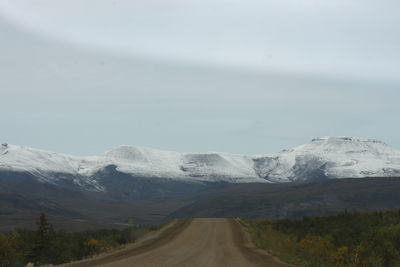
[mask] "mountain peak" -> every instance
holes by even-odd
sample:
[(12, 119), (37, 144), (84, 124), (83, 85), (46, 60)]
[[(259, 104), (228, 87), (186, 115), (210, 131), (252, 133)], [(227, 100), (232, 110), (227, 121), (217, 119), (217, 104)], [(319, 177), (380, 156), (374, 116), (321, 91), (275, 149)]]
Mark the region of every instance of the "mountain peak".
[(385, 143), (379, 140), (363, 138), (342, 136), (333, 137), (327, 136), (329, 137), (322, 137), (313, 139), (310, 143), (294, 148), (295, 154), (305, 154), (324, 155), (338, 159), (364, 157), (369, 157), (372, 161), (376, 159), (382, 160), (390, 154), (398, 158), (400, 151), (392, 148)]
[(146, 161), (144, 150), (146, 150), (146, 149), (138, 147), (125, 145), (121, 145), (119, 146), (111, 149), (105, 152), (103, 155), (110, 158), (121, 159), (131, 161)]
[(386, 145), (385, 143), (379, 140), (375, 139), (361, 138), (357, 137), (339, 136), (324, 136), (326, 137), (321, 137), (313, 139), (312, 138), (312, 142), (317, 142), (336, 143), (350, 143), (352, 142), (357, 143), (355, 142), (362, 143), (378, 143)]

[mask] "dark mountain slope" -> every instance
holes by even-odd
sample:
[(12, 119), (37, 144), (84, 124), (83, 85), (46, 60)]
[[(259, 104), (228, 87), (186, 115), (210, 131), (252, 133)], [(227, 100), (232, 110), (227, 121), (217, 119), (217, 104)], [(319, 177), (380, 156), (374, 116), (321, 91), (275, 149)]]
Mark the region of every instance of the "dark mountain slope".
[(352, 211), (382, 210), (389, 209), (400, 209), (400, 178), (367, 178), (361, 179), (323, 180), (317, 182), (298, 184), (249, 184), (231, 185), (219, 188), (213, 188), (203, 191), (195, 202), (172, 213), (168, 218), (203, 217), (235, 217), (258, 218), (264, 217), (277, 218), (293, 217), (317, 215), (334, 214), (345, 210)]

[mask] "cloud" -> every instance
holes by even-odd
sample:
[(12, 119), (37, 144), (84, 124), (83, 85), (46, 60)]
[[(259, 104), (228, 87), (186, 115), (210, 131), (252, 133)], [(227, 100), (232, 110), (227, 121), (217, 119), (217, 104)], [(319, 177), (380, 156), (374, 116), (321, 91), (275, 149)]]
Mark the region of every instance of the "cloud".
[[(314, 60), (317, 67), (329, 58), (337, 58), (336, 49), (342, 48), (339, 43), (331, 43), (332, 54), (322, 57), (318, 48), (323, 43), (329, 43), (330, 31), (309, 41), (319, 44), (306, 48), (307, 41), (301, 40), (306, 32), (278, 33), (283, 29), (289, 29), (296, 22), (285, 22), (286, 16), (274, 22), (282, 24), (263, 25), (259, 15), (245, 23), (240, 24), (238, 8), (245, 4), (238, 1), (232, 9), (224, 11), (225, 17), (213, 9), (199, 11), (198, 17), (186, 25), (179, 25), (178, 31), (171, 32), (172, 26), (178, 24), (180, 18), (189, 16), (186, 7), (167, 14), (160, 20), (145, 13), (142, 18), (146, 25), (136, 28), (129, 21), (121, 33), (131, 26), (134, 33), (141, 29), (143, 35), (132, 35), (142, 40), (142, 45), (154, 41), (152, 49), (161, 48), (161, 52), (202, 53), (188, 61), (123, 53), (117, 53), (79, 44), (79, 38), (72, 43), (65, 42), (62, 38), (45, 38), (36, 32), (0, 20), (2, 58), (0, 65), (1, 80), (0, 139), (8, 142), (75, 154), (96, 154), (118, 144), (129, 144), (184, 151), (223, 151), (239, 153), (267, 153), (307, 142), (312, 138), (323, 135), (349, 135), (378, 138), (399, 148), (397, 116), (400, 112), (397, 100), (400, 96), (398, 83), (341, 78), (331, 69), (333, 75), (319, 75), (313, 72), (303, 75), (287, 70), (271, 69), (234, 68), (233, 63), (257, 55), (263, 60), (262, 49), (276, 49), (281, 52), (272, 55), (271, 63), (278, 54), (283, 58), (286, 52), (299, 52), (299, 57), (285, 63), (299, 68)], [(216, 23), (215, 31), (198, 28), (190, 34), (190, 26), (202, 26), (200, 18), (206, 12), (217, 12), (206, 24)], [(343, 54), (344, 62), (357, 71), (364, 71), (362, 64)], [(70, 29), (63, 29), (62, 23), (55, 21), (53, 26), (63, 34), (75, 32), (77, 25), (72, 24)], [(387, 67), (397, 59), (395, 54), (392, 60), (374, 67), (381, 72), (396, 72)], [(177, 15), (183, 13), (164, 28), (157, 28), (168, 16)], [(219, 55), (229, 67), (219, 64), (202, 64), (215, 58)], [(242, 13), (248, 18), (256, 10), (251, 5)], [(219, 38), (218, 32), (225, 32), (231, 21), (232, 31)], [(231, 39), (241, 33), (241, 47)], [(20, 0), (16, 0), (23, 12), (28, 12)], [(168, 45), (168, 40), (182, 40), (175, 43), (175, 47)], [(54, 8), (49, 1), (41, 1), (43, 5)], [(111, 24), (109, 29), (117, 29), (119, 24)], [(159, 38), (152, 29), (164, 33)], [(308, 58), (304, 52), (309, 51), (314, 57)], [(304, 21), (299, 24), (300, 29), (307, 26)], [(379, 24), (371, 33), (376, 33), (380, 28)], [(80, 33), (84, 37), (90, 27)], [(102, 37), (97, 33), (87, 37)], [(171, 8), (160, 5), (159, 10)], [(110, 38), (118, 44), (121, 39)], [(385, 61), (387, 54), (377, 60)], [(206, 39), (209, 33), (215, 40)], [(232, 48), (224, 54), (224, 47)], [(105, 24), (99, 23), (97, 31)], [(256, 23), (260, 28), (251, 29)], [(71, 9), (64, 12), (71, 15)], [(168, 38), (169, 33), (177, 34)], [(375, 40), (376, 45), (383, 39)], [(321, 31), (329, 24), (324, 24)]]
[(346, 1), (342, 0), (328, 1), (306, 0), (301, 1), (285, 0), (190, 1), (145, 1), (92, 0), (88, 1), (68, 0), (53, 1), (5, 0), (0, 5), (4, 17), (31, 30), (62, 41), (123, 54), (130, 54), (136, 57), (159, 59), (182, 62), (265, 71), (335, 76), (374, 80), (391, 80), (399, 83), (397, 70), (400, 66), (400, 53), (398, 47), (400, 40), (400, 20), (396, 11), (400, 8), (400, 2), (387, 0), (383, 2), (355, 0)]

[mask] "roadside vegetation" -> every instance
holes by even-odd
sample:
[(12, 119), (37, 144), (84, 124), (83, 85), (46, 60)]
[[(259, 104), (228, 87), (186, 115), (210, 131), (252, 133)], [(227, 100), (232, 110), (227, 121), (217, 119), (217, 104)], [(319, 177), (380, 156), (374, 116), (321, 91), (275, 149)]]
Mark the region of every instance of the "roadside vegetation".
[(28, 263), (34, 263), (35, 265), (54, 264), (59, 264), (82, 259), (116, 248), (120, 247), (126, 244), (135, 242), (138, 238), (151, 231), (157, 229), (154, 227), (144, 226), (130, 227), (123, 230), (110, 229), (91, 231), (76, 233), (69, 233), (61, 230), (55, 231), (52, 226), (47, 220), (45, 214), (41, 214), (40, 218), (37, 223), (38, 227), (36, 231), (23, 229), (19, 229), (6, 234), (0, 233), (0, 267), (11, 267), (24, 266)]
[(281, 219), (277, 220), (265, 219), (243, 221), (249, 229), (256, 246), (265, 250), (271, 254), (277, 256), (283, 261), (301, 266), (344, 266), (381, 267), (400, 266), (400, 210), (398, 211), (387, 211), (356, 213), (344, 212), (334, 216), (306, 217), (294, 219)]

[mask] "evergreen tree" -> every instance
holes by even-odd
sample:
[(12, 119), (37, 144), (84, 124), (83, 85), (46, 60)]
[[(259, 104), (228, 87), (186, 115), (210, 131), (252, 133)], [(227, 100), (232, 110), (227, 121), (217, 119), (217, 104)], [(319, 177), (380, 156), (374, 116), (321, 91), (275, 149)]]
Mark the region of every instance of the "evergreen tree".
[(39, 220), (37, 222), (38, 228), (36, 232), (32, 250), (30, 258), (33, 263), (37, 264), (45, 264), (51, 262), (51, 242), (54, 231), (52, 225), (48, 221), (45, 214), (41, 213)]

